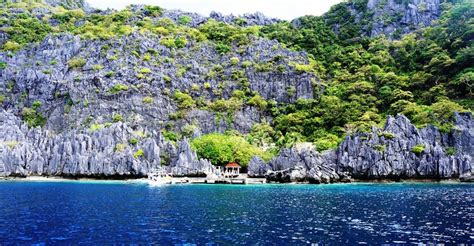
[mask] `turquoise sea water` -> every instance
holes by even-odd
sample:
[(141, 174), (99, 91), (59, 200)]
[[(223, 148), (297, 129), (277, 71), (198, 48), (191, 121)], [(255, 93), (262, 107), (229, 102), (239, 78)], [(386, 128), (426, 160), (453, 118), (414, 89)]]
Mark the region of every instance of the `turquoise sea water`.
[(309, 243), (356, 244), (408, 243), (412, 242), (465, 243), (474, 244), (474, 185), (425, 183), (421, 184), (346, 184), (324, 185), (260, 185), (256, 186), (222, 185), (181, 185), (158, 187), (149, 187), (145, 185), (116, 183), (109, 184), (70, 182), (53, 183), (49, 182), (2, 181), (0, 185), (0, 243), (41, 244), (68, 244), (137, 243), (218, 245), (237, 244), (305, 244)]

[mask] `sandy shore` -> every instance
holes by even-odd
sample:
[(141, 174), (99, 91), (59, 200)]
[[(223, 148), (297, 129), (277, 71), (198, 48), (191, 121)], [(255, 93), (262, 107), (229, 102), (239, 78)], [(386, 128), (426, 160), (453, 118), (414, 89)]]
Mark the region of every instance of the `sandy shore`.
[(75, 179), (71, 179), (60, 177), (56, 177), (36, 176), (30, 176), (26, 177), (0, 177), (0, 181), (9, 181), (32, 182), (73, 182), (96, 183), (103, 183), (107, 184), (108, 183), (112, 184), (123, 183), (147, 183), (147, 179), (140, 179), (118, 180), (109, 180), (95, 179), (85, 178)]
[[(26, 177), (0, 177), (0, 181), (8, 181), (31, 182), (73, 182), (90, 183), (113, 184), (148, 184), (147, 178), (135, 179), (124, 179), (126, 180), (112, 179), (109, 180), (105, 179), (79, 178), (78, 179), (68, 178), (49, 176), (30, 176)], [(411, 183), (463, 183), (458, 179), (445, 179), (441, 180), (433, 179), (403, 179), (398, 181), (387, 179), (376, 179), (374, 180), (353, 180), (350, 184), (370, 183), (375, 184), (387, 184), (394, 183), (392, 184)], [(189, 182), (189, 184), (196, 184), (203, 183), (205, 182), (196, 181), (204, 178), (185, 178), (195, 182)], [(296, 182), (294, 183), (283, 183), (286, 184), (310, 184), (307, 182)], [(269, 184), (281, 184), (279, 183), (274, 183), (270, 182)], [(178, 179), (183, 179), (181, 178), (175, 178)]]

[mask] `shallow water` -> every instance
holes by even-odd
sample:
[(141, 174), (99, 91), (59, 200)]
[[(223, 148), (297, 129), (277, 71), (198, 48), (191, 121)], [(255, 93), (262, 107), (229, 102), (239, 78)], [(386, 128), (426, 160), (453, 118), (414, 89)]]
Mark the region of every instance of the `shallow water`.
[(116, 183), (33, 182), (5, 181), (0, 183), (0, 242), (64, 244), (79, 243), (94, 244), (107, 242), (177, 244), (245, 244), (254, 243), (267, 244), (344, 243), (348, 244), (367, 243), (371, 244), (423, 242), (474, 243), (474, 184), (442, 184), (434, 183), (412, 184), (346, 184), (324, 185), (260, 185), (256, 186), (220, 185), (177, 185), (151, 188), (145, 185)]

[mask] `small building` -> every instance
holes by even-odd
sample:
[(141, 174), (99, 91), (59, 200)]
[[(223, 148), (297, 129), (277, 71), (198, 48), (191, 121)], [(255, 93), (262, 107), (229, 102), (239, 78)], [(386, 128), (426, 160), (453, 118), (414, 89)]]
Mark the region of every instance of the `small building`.
[(226, 177), (235, 177), (239, 176), (241, 167), (240, 165), (234, 162), (230, 163), (225, 166), (225, 172), (224, 172)]

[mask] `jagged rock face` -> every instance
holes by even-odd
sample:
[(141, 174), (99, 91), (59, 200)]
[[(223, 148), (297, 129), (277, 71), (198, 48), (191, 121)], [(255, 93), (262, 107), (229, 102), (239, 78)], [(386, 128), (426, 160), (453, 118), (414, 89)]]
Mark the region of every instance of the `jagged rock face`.
[[(93, 132), (80, 133), (76, 131), (72, 131), (57, 135), (49, 131), (38, 128), (30, 129), (15, 116), (2, 110), (0, 114), (0, 176), (22, 176), (35, 175), (58, 176), (89, 176), (93, 177), (122, 176), (144, 176), (150, 171), (160, 167), (160, 153), (158, 145), (155, 139), (148, 137), (141, 140), (134, 147), (127, 142), (134, 137), (134, 130), (121, 123), (116, 123), (107, 128)], [(137, 150), (142, 150), (144, 155), (133, 157)], [(142, 134), (150, 134), (146, 132)]]
[[(19, 118), (1, 109), (0, 114), (0, 176), (26, 176), (37, 175), (52, 176), (108, 178), (145, 177), (148, 173), (160, 170), (165, 170), (177, 176), (204, 176), (213, 171), (215, 167), (207, 160), (198, 159), (196, 154), (191, 148), (187, 139), (182, 140), (178, 145), (177, 150), (171, 143), (164, 141), (158, 133), (144, 129), (133, 129), (122, 123), (116, 123), (106, 128), (93, 131), (87, 131), (81, 132), (73, 130), (58, 134), (39, 128), (29, 129)], [(137, 139), (136, 143), (130, 140)], [(161, 164), (168, 164), (166, 167)]]
[(177, 153), (177, 160), (170, 166), (167, 169), (168, 172), (173, 174), (173, 176), (185, 176), (190, 177), (201, 176), (206, 177), (206, 176), (215, 172), (215, 167), (207, 160), (199, 159), (196, 154), (192, 149), (187, 139), (186, 138), (180, 141)]
[(254, 178), (258, 178), (265, 177), (265, 176), (270, 169), (270, 166), (263, 160), (259, 157), (258, 156), (254, 156), (250, 161), (248, 167), (248, 176)]
[[(327, 151), (321, 154), (312, 148), (306, 147), (302, 148), (282, 149), (279, 155), (266, 164), (255, 156), (249, 164), (249, 176), (256, 177), (265, 176), (269, 181), (284, 182), (297, 182), (306, 181), (314, 183), (349, 182), (351, 178), (364, 179), (392, 179), (415, 178), (433, 178), (437, 179), (460, 178), (464, 181), (471, 181), (474, 174), (473, 150), (474, 142), (474, 123), (471, 113), (455, 114), (455, 121), (453, 130), (449, 133), (440, 132), (434, 125), (419, 130), (404, 116), (388, 117), (385, 127), (381, 129), (373, 128), (370, 133), (360, 133), (347, 137), (335, 151)], [(423, 150), (419, 154), (413, 149), (420, 146)]]
[(44, 0), (44, 2), (54, 7), (59, 6), (61, 6), (67, 9), (81, 9), (90, 10), (91, 8), (88, 3), (84, 0), (66, 0), (68, 1), (60, 0)]
[[(331, 153), (327, 152), (324, 156), (320, 154), (312, 147), (301, 147), (298, 146), (293, 148), (281, 150), (278, 156), (271, 160), (268, 164), (269, 169), (265, 175), (268, 181), (285, 182), (299, 182), (308, 181), (314, 183), (327, 183), (339, 181), (339, 176), (335, 171), (334, 167), (327, 164), (329, 159), (331, 159)], [(260, 166), (259, 169), (264, 169), (265, 167)]]
[[(448, 1), (446, 0), (408, 0), (404, 1), (400, 0), (366, 0), (366, 3), (362, 8), (359, 2), (348, 2), (346, 6), (353, 17), (355, 23), (368, 23), (361, 27), (361, 35), (373, 37), (384, 35), (391, 39), (398, 39), (403, 35), (414, 31), (422, 27), (429, 26), (432, 22), (440, 17), (441, 13), (441, 3)], [(337, 24), (332, 27), (337, 34), (340, 26)]]
[[(0, 51), (0, 59), (9, 64), (0, 74), (0, 93), (8, 96), (2, 106), (18, 115), (23, 107), (28, 107), (36, 100), (42, 102), (41, 112), (48, 118), (46, 129), (61, 131), (88, 127), (91, 118), (96, 123), (111, 122), (112, 113), (121, 114), (130, 126), (163, 127), (178, 110), (174, 97), (175, 91), (187, 91), (195, 98), (203, 98), (211, 101), (221, 98), (230, 98), (234, 90), (241, 89), (239, 82), (232, 79), (233, 73), (240, 70), (249, 83), (250, 89), (257, 92), (266, 99), (273, 99), (279, 102), (292, 102), (299, 98), (313, 98), (313, 83), (316, 79), (313, 74), (297, 72), (288, 62), (308, 63), (308, 59), (305, 53), (290, 51), (281, 47), (278, 42), (261, 39), (254, 39), (252, 44), (239, 52), (235, 51), (223, 56), (217, 53), (213, 44), (206, 42), (196, 43), (192, 42), (182, 49), (173, 50), (161, 45), (159, 37), (137, 34), (112, 40), (82, 40), (76, 36), (66, 34), (57, 36), (49, 36), (41, 43), (29, 49), (19, 51), (12, 56)], [(271, 120), (261, 112), (252, 107), (244, 107), (235, 113), (234, 120), (230, 125), (224, 118), (217, 120), (217, 112), (197, 109), (176, 120), (174, 131), (180, 131), (188, 124), (196, 124), (199, 132), (206, 133), (217, 131), (222, 132), (230, 128), (246, 133), (254, 123), (266, 117)], [(278, 58), (283, 71), (259, 71), (253, 66), (245, 68), (238, 64), (233, 66), (229, 61), (231, 57), (236, 57), (241, 62), (248, 61), (254, 64), (262, 64)], [(71, 68), (67, 63), (76, 58), (85, 58), (86, 64), (81, 68)], [(144, 60), (142, 56), (151, 50), (158, 53), (149, 61)], [(297, 92), (291, 96), (287, 91), (293, 85)], [(152, 97), (152, 103), (143, 102), (144, 97)], [(117, 86), (126, 86), (125, 90), (113, 91)], [(209, 83), (210, 88), (205, 88), (204, 83)], [(144, 74), (139, 72), (146, 67)]]
[(238, 16), (232, 15), (224, 15), (218, 12), (216, 12), (212, 11), (209, 17), (218, 21), (230, 24), (238, 24), (244, 26), (252, 26), (256, 25), (260, 26), (271, 25), (280, 22), (281, 20), (275, 18), (271, 18), (264, 15), (263, 13), (259, 12), (246, 14)]
[[(456, 115), (456, 120), (454, 128), (451, 133), (442, 133), (435, 127), (431, 126), (418, 130), (405, 116), (389, 117), (383, 130), (373, 128), (372, 132), (367, 134), (358, 134), (346, 138), (336, 151), (338, 172), (348, 171), (352, 177), (359, 178), (456, 178), (462, 175), (472, 173), (474, 169), (473, 162), (474, 131), (472, 117), (470, 113)], [(423, 151), (419, 154), (413, 149), (418, 145)], [(449, 149), (457, 153), (448, 153)]]
[[(274, 18), (269, 17), (260, 12), (251, 13), (247, 13), (242, 15), (225, 15), (221, 13), (213, 11), (210, 13), (209, 17), (201, 15), (196, 13), (183, 11), (179, 10), (170, 10), (164, 9), (162, 17), (170, 19), (175, 22), (192, 27), (197, 27), (200, 25), (205, 23), (211, 19), (228, 24), (238, 25), (243, 27), (254, 26), (260, 26), (269, 25), (281, 22), (281, 20)], [(146, 12), (145, 5), (131, 5), (129, 8), (134, 12)], [(186, 17), (186, 22), (188, 23), (183, 23), (183, 17)]]
[(369, 0), (367, 4), (368, 9), (374, 13), (372, 18), (373, 24), (370, 36), (373, 37), (385, 34), (388, 36), (392, 36), (397, 31), (399, 35), (411, 32), (421, 27), (430, 25), (432, 21), (438, 19), (441, 13), (440, 0), (412, 0), (408, 1), (386, 0)]

